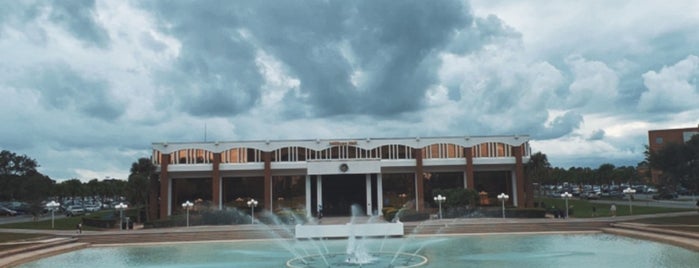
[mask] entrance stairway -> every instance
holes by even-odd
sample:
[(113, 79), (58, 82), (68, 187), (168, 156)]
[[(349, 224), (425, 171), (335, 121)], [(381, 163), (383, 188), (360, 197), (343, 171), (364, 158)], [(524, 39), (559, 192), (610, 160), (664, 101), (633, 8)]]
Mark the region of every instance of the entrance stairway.
[[(216, 241), (233, 240), (256, 239), (268, 239), (289, 238), (293, 238), (293, 231), (289, 232), (283, 228), (271, 227), (273, 228), (258, 224), (254, 225), (222, 226), (200, 226), (188, 228), (172, 228), (147, 230), (133, 230), (101, 232), (97, 232), (88, 234), (84, 233), (76, 238), (81, 242), (95, 244), (113, 244), (146, 243), (181, 242), (194, 241)], [(288, 227), (293, 230), (293, 226)]]
[(590, 231), (596, 231), (609, 226), (609, 222), (603, 221), (582, 221), (562, 220), (530, 221), (508, 221), (506, 220), (494, 222), (473, 221), (475, 222), (463, 221), (437, 220), (435, 221), (428, 221), (417, 224), (405, 224), (405, 235), (416, 234), (424, 235), (439, 234), (464, 234), (487, 233), (509, 233), (532, 232), (567, 232)]
[[(294, 226), (290, 225), (281, 227), (257, 224), (253, 225), (206, 226), (154, 229), (131, 230), (84, 233), (76, 238), (80, 242), (96, 244), (158, 243), (163, 242), (208, 241), (238, 240), (245, 239), (290, 239), (294, 237)], [(490, 233), (546, 232), (598, 231), (609, 226), (610, 222), (606, 221), (587, 221), (543, 219), (539, 221), (525, 220), (504, 220), (488, 219), (466, 220), (462, 219), (450, 220), (435, 220), (419, 222), (404, 222), (404, 232), (406, 236), (413, 235), (459, 234)], [(320, 222), (309, 224), (347, 224), (351, 219), (346, 218), (325, 218)], [(360, 224), (365, 221), (358, 220), (354, 222)]]
[(39, 259), (45, 257), (75, 250), (87, 247), (90, 244), (78, 242), (79, 239), (63, 237), (57, 237), (48, 239), (22, 242), (12, 242), (13, 248), (5, 251), (0, 251), (0, 267), (11, 267), (26, 262)]

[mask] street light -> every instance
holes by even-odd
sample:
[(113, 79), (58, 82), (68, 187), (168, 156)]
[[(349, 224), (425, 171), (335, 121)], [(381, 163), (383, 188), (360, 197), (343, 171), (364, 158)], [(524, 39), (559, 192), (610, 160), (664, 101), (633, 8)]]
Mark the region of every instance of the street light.
[(502, 217), (504, 220), (505, 216), (505, 205), (504, 207), (505, 202), (509, 199), (509, 195), (505, 194), (506, 193), (502, 193), (496, 197), (500, 200), (502, 205)]
[(115, 210), (116, 209), (120, 211), (120, 230), (124, 230), (123, 217), (123, 211), (129, 207), (125, 204), (121, 202), (115, 206)]
[(623, 193), (627, 195), (628, 195), (629, 201), (629, 206), (630, 214), (632, 214), (632, 198), (634, 193), (635, 195), (636, 190), (629, 187), (629, 188), (623, 190)]
[(566, 218), (568, 218), (569, 212), (568, 199), (573, 196), (570, 193), (566, 192), (565, 192), (561, 194), (561, 197), (565, 199), (566, 212), (565, 217)]
[(51, 216), (52, 222), (51, 220), (52, 225), (52, 229), (54, 229), (54, 213), (57, 207), (58, 208), (60, 205), (60, 203), (56, 202), (52, 200), (52, 201), (46, 204), (46, 206), (51, 212)]
[(434, 197), (434, 199), (439, 205), (439, 219), (442, 219), (442, 212), (441, 203), (445, 201), (446, 199), (446, 197), (445, 197), (440, 194), (438, 196)]
[(186, 202), (182, 203), (182, 208), (186, 210), (186, 220), (187, 226), (188, 228), (190, 224), (189, 221), (189, 212), (192, 207), (193, 207), (193, 203), (187, 200)]
[(252, 210), (251, 211), (251, 224), (254, 224), (254, 208), (258, 205), (258, 201), (254, 199), (252, 199), (248, 201), (247, 204)]

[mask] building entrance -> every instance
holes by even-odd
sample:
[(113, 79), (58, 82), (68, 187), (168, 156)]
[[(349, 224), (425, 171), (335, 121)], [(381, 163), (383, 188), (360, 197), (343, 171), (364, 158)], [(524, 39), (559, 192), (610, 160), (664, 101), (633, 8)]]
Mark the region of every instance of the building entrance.
[(366, 180), (364, 174), (344, 174), (342, 175), (324, 175), (322, 178), (322, 189), (323, 211), (324, 216), (347, 216), (351, 215), (351, 205), (356, 204), (363, 208), (365, 207), (366, 199)]

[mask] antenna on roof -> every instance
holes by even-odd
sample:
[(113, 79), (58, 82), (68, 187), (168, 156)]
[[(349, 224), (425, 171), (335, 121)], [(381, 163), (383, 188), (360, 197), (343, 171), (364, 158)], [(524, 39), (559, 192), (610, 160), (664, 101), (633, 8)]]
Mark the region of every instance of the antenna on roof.
[(207, 140), (207, 126), (205, 121), (204, 126), (204, 142), (208, 141)]

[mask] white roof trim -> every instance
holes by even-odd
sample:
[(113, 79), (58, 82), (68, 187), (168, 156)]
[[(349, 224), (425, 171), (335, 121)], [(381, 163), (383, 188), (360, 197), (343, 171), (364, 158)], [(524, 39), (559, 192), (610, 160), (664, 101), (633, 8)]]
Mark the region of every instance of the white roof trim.
[(265, 152), (271, 152), (281, 148), (290, 147), (301, 147), (319, 151), (336, 146), (346, 144), (367, 150), (369, 150), (386, 145), (404, 145), (413, 148), (423, 148), (430, 145), (443, 143), (459, 145), (463, 147), (472, 147), (479, 144), (490, 142), (502, 143), (514, 146), (519, 146), (529, 141), (529, 135), (515, 135), (511, 136), (473, 136), (451, 137), (427, 137), (405, 138), (375, 138), (353, 139), (327, 139), (305, 140), (277, 140), (255, 141), (207, 142), (179, 142), (171, 143), (167, 142), (153, 143), (152, 148), (162, 153), (167, 154), (184, 149), (201, 149), (215, 153), (219, 153), (236, 148), (247, 148), (256, 149)]

